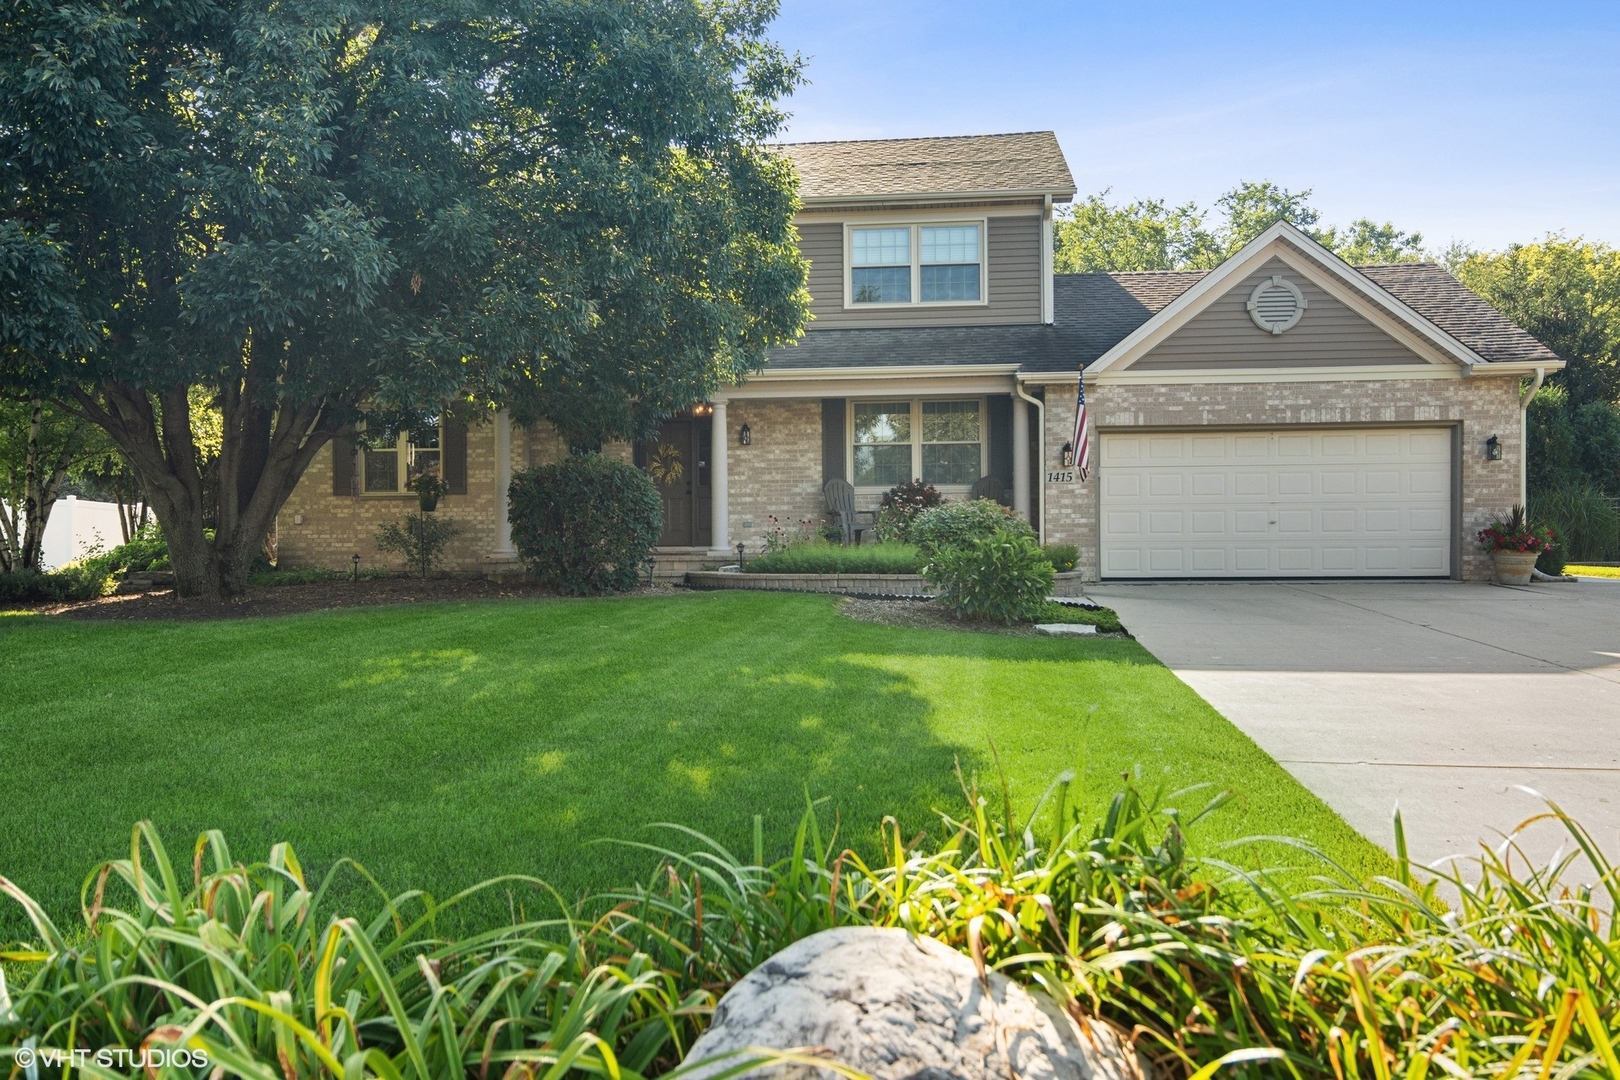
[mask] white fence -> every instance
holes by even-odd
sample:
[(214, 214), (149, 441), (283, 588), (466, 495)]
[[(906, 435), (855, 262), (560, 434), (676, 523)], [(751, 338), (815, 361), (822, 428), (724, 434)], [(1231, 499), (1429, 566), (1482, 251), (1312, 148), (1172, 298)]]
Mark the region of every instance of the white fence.
[(55, 502), (44, 534), (41, 556), (44, 569), (55, 569), (97, 550), (109, 550), (123, 542), (118, 503), (81, 500), (74, 496), (67, 496)]

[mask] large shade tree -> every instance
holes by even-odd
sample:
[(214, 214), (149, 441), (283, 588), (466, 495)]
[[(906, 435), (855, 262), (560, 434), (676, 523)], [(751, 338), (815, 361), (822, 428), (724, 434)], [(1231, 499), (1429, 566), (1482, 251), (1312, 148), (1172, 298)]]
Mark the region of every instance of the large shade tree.
[[(238, 592), (279, 508), (323, 445), (364, 425), (375, 431), (449, 409), (511, 404), (523, 418), (552, 420), (576, 442), (624, 436), (762, 364), (766, 346), (797, 334), (806, 316), (805, 268), (793, 242), (794, 180), (786, 163), (763, 146), (782, 122), (776, 103), (799, 79), (799, 65), (764, 38), (775, 5), (765, 0), (361, 0), (136, 0), (66, 3), (18, 0), (0, 13), (0, 275), (0, 390), (52, 395), (109, 434), (134, 469), (166, 536), (181, 592), (218, 598)], [(200, 390), (224, 418), (216, 486), (201, 482), (190, 414)]]

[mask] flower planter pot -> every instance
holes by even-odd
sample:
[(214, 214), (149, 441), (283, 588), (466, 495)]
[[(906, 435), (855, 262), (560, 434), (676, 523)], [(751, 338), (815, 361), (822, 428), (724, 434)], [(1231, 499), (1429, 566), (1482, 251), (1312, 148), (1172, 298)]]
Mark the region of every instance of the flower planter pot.
[(435, 512), (438, 501), (438, 497), (420, 496), (419, 501), (420, 509), (425, 512)]
[(1492, 552), (1496, 582), (1503, 585), (1525, 585), (1529, 584), (1539, 553), (1531, 552), (1499, 551)]

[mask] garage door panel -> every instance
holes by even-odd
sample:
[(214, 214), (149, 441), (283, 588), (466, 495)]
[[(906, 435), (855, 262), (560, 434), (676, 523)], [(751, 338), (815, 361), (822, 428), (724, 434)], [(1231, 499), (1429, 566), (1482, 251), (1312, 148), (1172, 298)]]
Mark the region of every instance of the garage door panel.
[(1218, 433), (1200, 431), (1102, 435), (1102, 573), (1112, 577), (1446, 576), (1452, 562), (1451, 433), (1445, 429), (1347, 429), (1343, 430)]

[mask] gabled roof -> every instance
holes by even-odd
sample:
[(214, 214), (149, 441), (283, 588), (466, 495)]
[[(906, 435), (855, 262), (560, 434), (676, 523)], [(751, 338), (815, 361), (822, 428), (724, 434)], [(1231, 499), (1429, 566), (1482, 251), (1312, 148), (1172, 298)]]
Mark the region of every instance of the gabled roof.
[[(1452, 285), (1405, 272), (1387, 274), (1395, 287), (1387, 288), (1372, 276), (1348, 264), (1288, 221), (1274, 224), (1217, 267), (1199, 277), (1086, 365), (1088, 372), (1125, 368), (1164, 340), (1265, 261), (1276, 256), (1287, 260), (1392, 335), (1405, 340), (1433, 362), (1450, 362), (1469, 370), (1477, 365), (1534, 363), (1556, 369), (1563, 364), (1548, 350), (1539, 353), (1527, 347), (1528, 333), (1508, 334), (1512, 324), (1481, 299), (1434, 266)], [(1452, 333), (1453, 326), (1472, 338), (1467, 342)], [(1399, 295), (1403, 291), (1417, 301), (1416, 306)], [(1439, 319), (1423, 313), (1424, 307), (1434, 311)], [(1163, 293), (1151, 292), (1156, 301)]]
[(1560, 363), (1556, 354), (1441, 267), (1431, 263), (1403, 263), (1359, 266), (1357, 270), (1492, 363)]
[(1053, 131), (1006, 134), (903, 139), (786, 143), (775, 147), (793, 161), (800, 178), (800, 196), (806, 205), (894, 198), (1051, 196), (1061, 201), (1073, 197), (1076, 186)]

